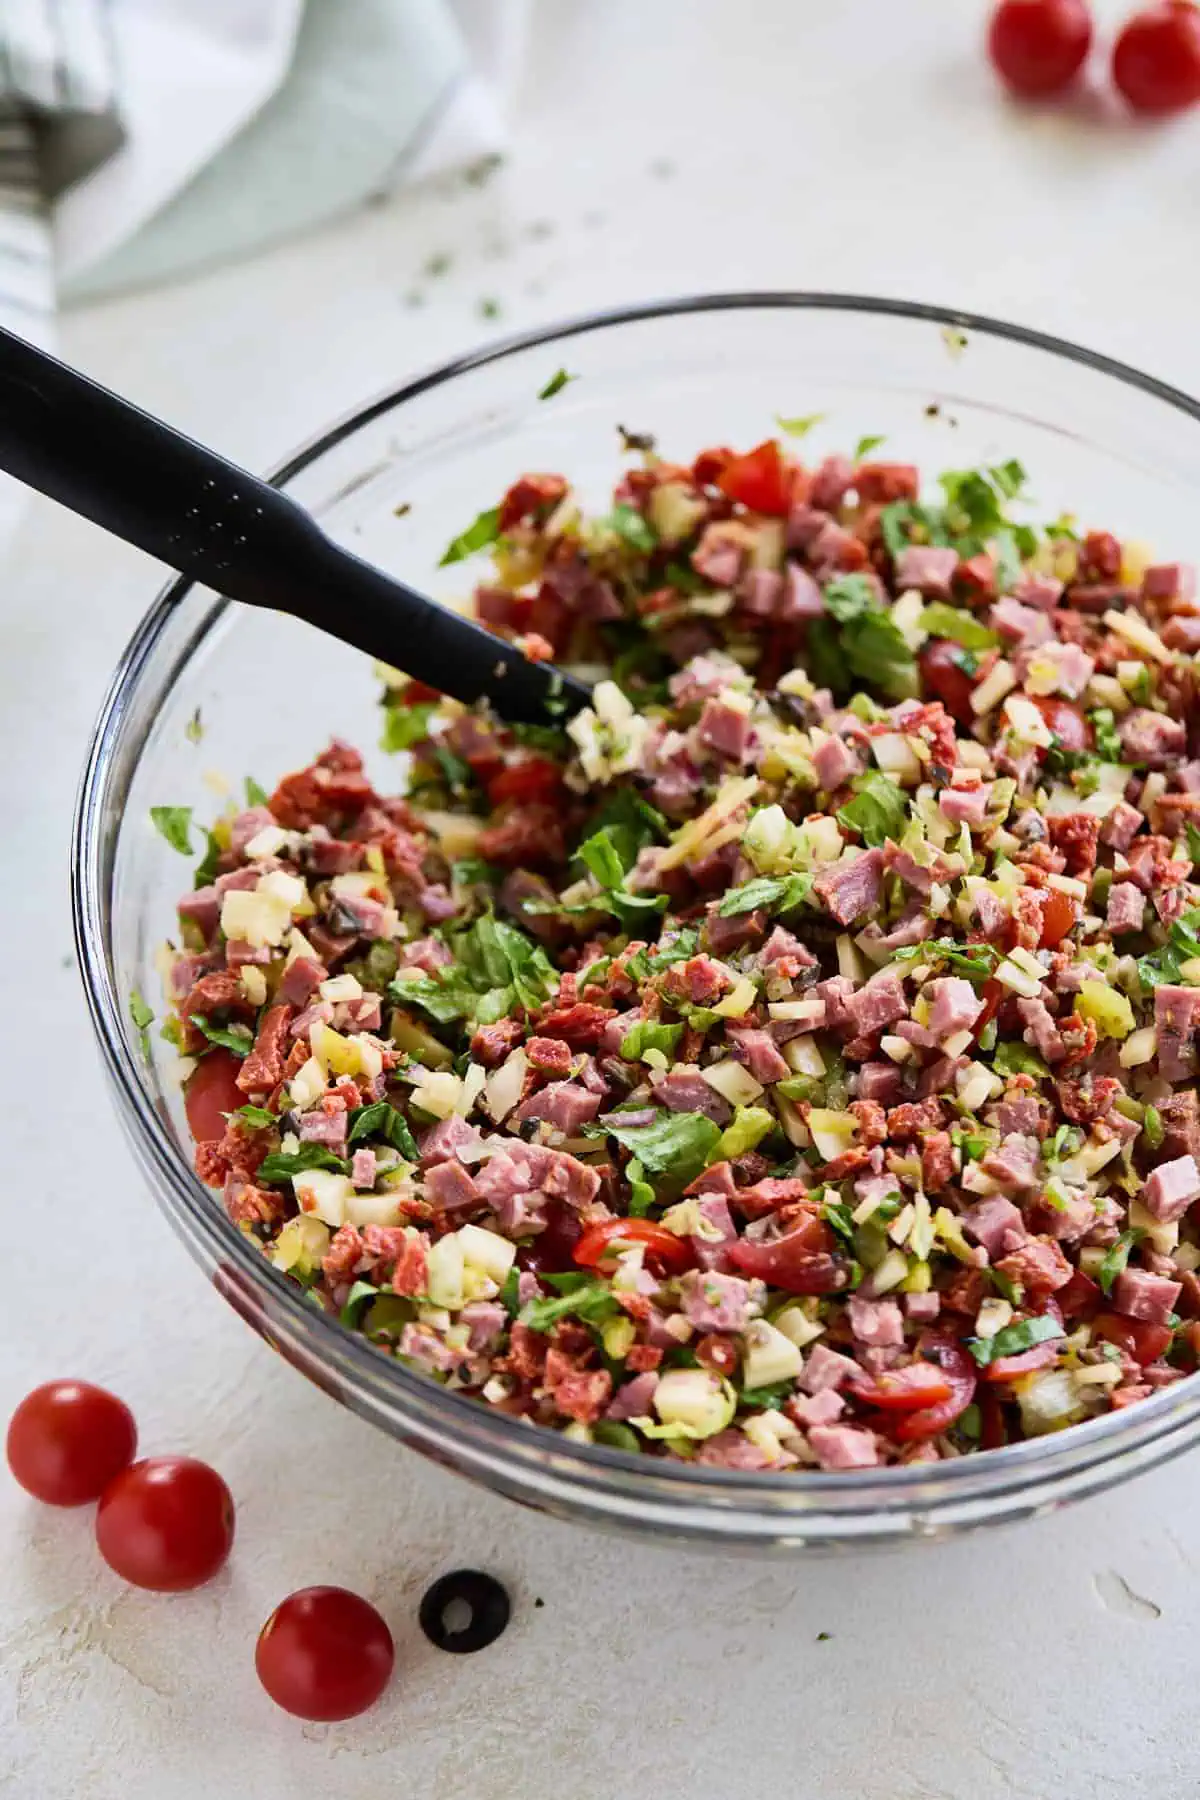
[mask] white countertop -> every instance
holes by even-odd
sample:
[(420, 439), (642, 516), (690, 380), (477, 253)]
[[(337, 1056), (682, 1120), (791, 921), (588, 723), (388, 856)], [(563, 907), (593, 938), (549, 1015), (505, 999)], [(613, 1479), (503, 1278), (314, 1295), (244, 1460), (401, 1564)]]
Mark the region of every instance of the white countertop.
[[(111, 665), (160, 578), (151, 564), (43, 503), (31, 507), (3, 579), (0, 732), (6, 1038), (2, 1100), (6, 1245), (0, 1413), (38, 1380), (76, 1373), (110, 1384), (136, 1408), (146, 1450), (186, 1449), (218, 1464), (239, 1498), (239, 1540), (231, 1566), (210, 1588), (174, 1601), (126, 1590), (98, 1564), (87, 1515), (39, 1510), (0, 1477), (0, 1796), (14, 1800), (371, 1800), (406, 1791), (451, 1800), (741, 1800), (767, 1792), (819, 1800), (1179, 1800), (1197, 1793), (1193, 1736), (1200, 1523), (1200, 1461), (1194, 1456), (1037, 1526), (869, 1561), (721, 1562), (584, 1534), (477, 1491), (394, 1446), (307, 1386), (221, 1305), (151, 1204), (110, 1112), (70, 956), (65, 850), (77, 768)], [(762, 0), (654, 8), (633, 0), (541, 0), (533, 65), (508, 169), (482, 187), (459, 183), (377, 208), (253, 263), (66, 318), (67, 356), (235, 456), (262, 468), (374, 390), (493, 333), (620, 299), (709, 287), (817, 286), (949, 301), (1074, 335), (1193, 390), (1198, 386), (1196, 168), (1200, 118), (1147, 132), (1080, 102), (1064, 113), (1018, 114), (995, 95), (975, 43), (981, 7), (958, 0)], [(360, 1722), (304, 1728), (272, 1709), (252, 1677), (253, 1636), (274, 1602), (296, 1585), (339, 1580), (379, 1600), (396, 1631), (399, 1677), (384, 1704)], [(478, 1658), (441, 1655), (418, 1632), (415, 1603), (434, 1574), (462, 1565), (491, 1568), (512, 1586), (516, 1619), (498, 1646)]]

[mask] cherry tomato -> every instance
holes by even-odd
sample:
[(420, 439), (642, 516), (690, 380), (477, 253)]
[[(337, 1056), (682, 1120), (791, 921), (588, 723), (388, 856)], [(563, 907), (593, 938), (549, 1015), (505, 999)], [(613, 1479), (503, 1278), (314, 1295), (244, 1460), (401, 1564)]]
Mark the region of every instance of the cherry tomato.
[(384, 1691), (395, 1667), (392, 1635), (378, 1611), (363, 1598), (341, 1587), (315, 1586), (292, 1593), (276, 1608), (259, 1633), (255, 1655), (256, 1672), (267, 1694), (282, 1709), (298, 1717), (318, 1722), (348, 1719), (368, 1709)]
[(1011, 90), (1025, 98), (1057, 93), (1069, 86), (1085, 61), (1090, 46), (1092, 27), (1089, 9), (1083, 0), (1001, 0), (992, 15), (988, 36), (988, 50), (993, 66)]
[(724, 468), (737, 459), (735, 453), (726, 447), (715, 447), (701, 452), (692, 466), (692, 478), (698, 487), (715, 486)]
[(932, 1331), (924, 1334), (919, 1345), (921, 1354), (935, 1363), (945, 1377), (951, 1389), (950, 1397), (931, 1406), (903, 1414), (889, 1430), (897, 1441), (919, 1441), (939, 1435), (950, 1427), (972, 1402), (976, 1390), (977, 1370), (972, 1358), (957, 1340), (945, 1333)]
[(1093, 746), (1094, 736), (1092, 727), (1080, 708), (1071, 702), (1056, 696), (1033, 698), (1033, 703), (1058, 741), (1058, 747), (1066, 751), (1090, 750)]
[(886, 1371), (873, 1378), (851, 1379), (849, 1389), (860, 1402), (889, 1411), (909, 1412), (943, 1403), (951, 1399), (953, 1394), (952, 1383), (941, 1370), (931, 1363), (917, 1362), (893, 1371)]
[(695, 1343), (694, 1350), (697, 1360), (701, 1365), (725, 1377), (732, 1377), (737, 1369), (739, 1358), (738, 1346), (732, 1338), (710, 1333), (703, 1336)]
[(600, 1268), (605, 1262), (614, 1260), (619, 1250), (636, 1244), (644, 1247), (647, 1265), (668, 1274), (678, 1274), (695, 1265), (695, 1255), (688, 1241), (647, 1219), (631, 1218), (606, 1221), (585, 1231), (574, 1248), (574, 1261), (581, 1267)]
[(744, 1274), (764, 1279), (772, 1286), (800, 1295), (830, 1293), (844, 1285), (845, 1275), (844, 1265), (832, 1253), (832, 1239), (828, 1227), (815, 1214), (771, 1243), (740, 1239), (728, 1246), (730, 1262)]
[(6, 1444), (7, 1461), (18, 1483), (35, 1498), (55, 1506), (75, 1506), (97, 1499), (112, 1478), (131, 1462), (136, 1450), (137, 1432), (133, 1415), (124, 1403), (110, 1392), (85, 1382), (62, 1380), (40, 1386), (22, 1400), (9, 1422)]
[(162, 1457), (140, 1460), (115, 1477), (102, 1494), (96, 1520), (96, 1537), (101, 1554), (115, 1572), (133, 1585), (157, 1591), (181, 1591), (197, 1587), (214, 1576), (227, 1559), (233, 1542), (235, 1518), (233, 1499), (223, 1479), (210, 1466), (189, 1457)]
[(786, 515), (790, 504), (791, 476), (783, 461), (778, 444), (775, 440), (768, 440), (746, 454), (733, 459), (717, 476), (717, 485), (729, 498), (742, 504), (754, 512), (776, 516)]
[(559, 766), (546, 757), (532, 756), (508, 765), (488, 781), (488, 795), (490, 803), (495, 807), (506, 801), (527, 802), (533, 801), (552, 802), (560, 797), (562, 790), (562, 776)]
[(1097, 1314), (1092, 1326), (1093, 1337), (1113, 1343), (1144, 1367), (1160, 1358), (1170, 1346), (1173, 1336), (1172, 1329), (1168, 1326), (1135, 1319), (1109, 1312)]
[(202, 1057), (185, 1087), (185, 1112), (192, 1135), (197, 1142), (217, 1140), (224, 1136), (226, 1128), (226, 1113), (234, 1111), (244, 1103), (246, 1097), (236, 1085), (236, 1077), (242, 1066), (240, 1059), (224, 1048), (214, 1048)]
[(950, 714), (963, 726), (972, 726), (976, 717), (971, 706), (971, 695), (977, 681), (962, 668), (964, 652), (961, 646), (951, 640), (934, 638), (925, 643), (918, 654), (918, 665), (924, 692), (940, 700)]
[(972, 1036), (977, 1043), (985, 1028), (995, 1016), (1001, 1004), (1009, 992), (1001, 983), (992, 978), (986, 982), (980, 992), (982, 1003), (982, 1009), (972, 1028)]
[(1113, 51), (1112, 70), (1115, 84), (1133, 110), (1148, 114), (1163, 115), (1186, 109), (1200, 100), (1200, 10), (1188, 0), (1164, 0), (1131, 16), (1118, 37)]
[(1053, 1340), (1036, 1345), (1025, 1351), (996, 1359), (980, 1371), (980, 1379), (990, 1383), (1003, 1383), (1039, 1369), (1052, 1366), (1056, 1362), (1061, 1345), (1061, 1340)]
[(1042, 909), (1042, 921), (1039, 943), (1041, 948), (1053, 949), (1058, 946), (1074, 927), (1079, 917), (1079, 906), (1070, 896), (1055, 889), (1047, 889)]
[(1055, 1298), (1066, 1320), (1093, 1314), (1102, 1302), (1102, 1292), (1098, 1284), (1080, 1270), (1075, 1270), (1067, 1283), (1055, 1293)]

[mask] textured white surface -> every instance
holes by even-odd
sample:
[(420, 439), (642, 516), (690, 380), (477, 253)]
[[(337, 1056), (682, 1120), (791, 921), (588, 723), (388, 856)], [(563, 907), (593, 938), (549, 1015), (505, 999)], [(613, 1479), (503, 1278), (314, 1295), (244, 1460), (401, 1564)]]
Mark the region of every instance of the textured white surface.
[[(210, 1590), (172, 1601), (125, 1590), (96, 1563), (87, 1515), (37, 1510), (0, 1478), (0, 1795), (18, 1800), (372, 1799), (401, 1792), (471, 1800), (706, 1800), (776, 1792), (809, 1800), (1183, 1800), (1194, 1794), (1194, 1629), (1200, 1565), (1200, 1463), (1193, 1457), (1038, 1527), (869, 1562), (721, 1563), (584, 1535), (477, 1492), (398, 1450), (305, 1385), (223, 1308), (151, 1207), (109, 1112), (69, 956), (65, 845), (77, 766), (110, 666), (159, 579), (151, 565), (44, 504), (33, 508), (3, 583), (0, 698), (0, 806), (3, 828), (5, 1278), (0, 1413), (36, 1380), (74, 1371), (111, 1383), (137, 1408), (147, 1450), (188, 1449), (218, 1463), (240, 1499), (239, 1541), (232, 1566)], [(979, 8), (959, 0), (777, 0), (664, 8), (543, 1), (514, 161), (491, 185), (417, 196), (198, 283), (70, 316), (66, 352), (85, 367), (258, 467), (375, 389), (492, 331), (479, 307), (494, 298), (504, 328), (619, 298), (704, 286), (787, 285), (875, 290), (969, 304), (1071, 334), (1195, 388), (1195, 158), (1200, 119), (1160, 133), (1100, 123), (1091, 108), (1022, 118), (996, 98), (975, 50)], [(379, 1599), (396, 1629), (400, 1676), (387, 1702), (363, 1722), (305, 1729), (272, 1710), (251, 1675), (254, 1631), (281, 1594), (310, 1580), (343, 1580)], [(428, 1648), (415, 1623), (415, 1601), (434, 1574), (461, 1564), (491, 1567), (513, 1586), (516, 1622), (489, 1654), (456, 1660)]]

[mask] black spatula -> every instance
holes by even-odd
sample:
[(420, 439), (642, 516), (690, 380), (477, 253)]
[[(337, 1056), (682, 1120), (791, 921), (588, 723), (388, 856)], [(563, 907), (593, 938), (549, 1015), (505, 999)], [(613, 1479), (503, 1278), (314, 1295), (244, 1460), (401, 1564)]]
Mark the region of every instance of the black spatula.
[(591, 698), (588, 687), (549, 664), (530, 662), (510, 645), (331, 541), (310, 515), (286, 495), (12, 334), (0, 330), (0, 469), (170, 566), (238, 602), (292, 614), (466, 704), (486, 697), (500, 716), (521, 723), (577, 711)]

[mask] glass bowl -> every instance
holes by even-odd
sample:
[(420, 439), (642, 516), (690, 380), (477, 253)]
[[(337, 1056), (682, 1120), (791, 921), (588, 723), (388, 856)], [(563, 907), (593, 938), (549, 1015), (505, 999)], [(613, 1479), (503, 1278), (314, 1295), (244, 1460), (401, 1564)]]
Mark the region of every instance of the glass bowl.
[[(83, 777), (74, 831), (72, 877), (76, 940), (94, 1026), (121, 1117), (160, 1205), (220, 1291), (264, 1338), (320, 1387), (406, 1444), (512, 1498), (590, 1523), (731, 1548), (786, 1550), (890, 1544), (1033, 1515), (1107, 1486), (1189, 1447), (1199, 1431), (1200, 1379), (1188, 1379), (1133, 1407), (1053, 1436), (942, 1464), (840, 1474), (754, 1474), (693, 1467), (580, 1444), (509, 1418), (408, 1371), (312, 1307), (227, 1220), (217, 1200), (193, 1175), (179, 1092), (158, 1038), (148, 1067), (128, 1012), (131, 990), (158, 997), (155, 949), (175, 925), (173, 905), (188, 874), (149, 823), (151, 804), (190, 804), (202, 820), (218, 809), (212, 771), (269, 785), (337, 734), (368, 748), (376, 737), (375, 684), (366, 659), (288, 618), (243, 609), (183, 579), (161, 593), (129, 645), (99, 717)], [(664, 455), (686, 459), (710, 442), (748, 446), (774, 431), (774, 415), (824, 414), (805, 442), (805, 455), (886, 433), (888, 454), (931, 470), (1021, 458), (1046, 519), (1063, 511), (1156, 545), (1165, 557), (1193, 554), (1200, 408), (1183, 394), (1107, 359), (1019, 327), (921, 305), (814, 293), (700, 297), (604, 314), (509, 340), (405, 384), (326, 433), (276, 477), (338, 539), (452, 604), (470, 592), (471, 570), (437, 568), (442, 549), (524, 469), (561, 469), (595, 503), (604, 501), (619, 463), (618, 427), (655, 433)], [(545, 401), (537, 397), (560, 366), (576, 378)], [(374, 775), (395, 787), (397, 769), (372, 751)], [(187, 731), (199, 708), (203, 739)]]

